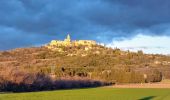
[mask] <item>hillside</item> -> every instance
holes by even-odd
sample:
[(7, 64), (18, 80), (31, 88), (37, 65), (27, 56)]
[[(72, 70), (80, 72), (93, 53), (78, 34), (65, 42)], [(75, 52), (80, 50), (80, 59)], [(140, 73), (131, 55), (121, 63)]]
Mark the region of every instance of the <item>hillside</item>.
[(58, 46), (55, 50), (47, 48), (46, 46), (29, 48), (20, 48), (12, 50), (0, 52), (0, 63), (1, 75), (5, 71), (10, 69), (15, 70), (24, 70), (34, 72), (41, 72), (51, 76), (55, 78), (66, 77), (86, 77), (92, 79), (98, 79), (111, 82), (122, 83), (130, 83), (151, 82), (155, 82), (160, 81), (163, 79), (170, 79), (169, 71), (170, 73), (170, 57), (162, 55), (153, 55), (145, 54), (141, 51), (136, 53), (127, 51), (122, 51), (119, 49), (115, 49), (109, 48), (95, 44), (97, 45), (89, 46), (82, 45), (76, 46)]
[(144, 54), (141, 50), (136, 53), (128, 51), (122, 51), (117, 48), (114, 49), (103, 46), (92, 40), (71, 40), (70, 35), (68, 35), (67, 38), (62, 41), (58, 40), (53, 40), (48, 44), (41, 47), (23, 48), (19, 48), (7, 51), (0, 52), (0, 91), (34, 91), (41, 90), (69, 88), (86, 87), (106, 85), (112, 84), (127, 83), (138, 83), (159, 82), (163, 79), (170, 79), (170, 57), (163, 55), (154, 55)]

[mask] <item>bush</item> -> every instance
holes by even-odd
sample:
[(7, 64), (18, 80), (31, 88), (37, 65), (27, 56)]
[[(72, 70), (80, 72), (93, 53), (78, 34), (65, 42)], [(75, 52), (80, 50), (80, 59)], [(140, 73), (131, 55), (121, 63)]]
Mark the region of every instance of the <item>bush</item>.
[(14, 75), (10, 76), (12, 78), (6, 78), (0, 77), (0, 92), (10, 91), (15, 92), (34, 91), (51, 90), (60, 89), (77, 88), (94, 87), (105, 85), (108, 85), (104, 82), (92, 80), (85, 78), (72, 77), (56, 79), (55, 80), (50, 78), (49, 76), (44, 74), (45, 73), (27, 73), (20, 71), (12, 74)]

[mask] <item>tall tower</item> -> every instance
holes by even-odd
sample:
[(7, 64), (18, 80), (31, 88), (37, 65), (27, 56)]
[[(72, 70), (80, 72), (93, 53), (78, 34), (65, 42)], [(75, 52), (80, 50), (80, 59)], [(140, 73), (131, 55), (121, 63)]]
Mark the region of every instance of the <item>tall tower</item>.
[(66, 39), (64, 40), (64, 44), (67, 46), (71, 45), (71, 39), (69, 34), (68, 34)]
[(69, 34), (68, 33), (66, 41), (67, 40), (69, 42), (71, 42), (71, 39)]

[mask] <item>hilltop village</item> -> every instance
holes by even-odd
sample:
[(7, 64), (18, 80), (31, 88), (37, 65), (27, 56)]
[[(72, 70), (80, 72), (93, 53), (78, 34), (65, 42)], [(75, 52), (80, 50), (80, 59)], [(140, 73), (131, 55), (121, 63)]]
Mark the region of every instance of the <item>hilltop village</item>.
[(65, 41), (57, 40), (53, 40), (47, 45), (46, 46), (47, 48), (55, 51), (58, 50), (56, 51), (61, 51), (63, 50), (58, 48), (60, 47), (71, 47), (86, 46), (88, 48), (90, 48), (98, 43), (95, 42), (97, 41), (89, 40), (76, 40), (72, 41), (70, 35), (68, 34), (66, 39), (63, 40)]

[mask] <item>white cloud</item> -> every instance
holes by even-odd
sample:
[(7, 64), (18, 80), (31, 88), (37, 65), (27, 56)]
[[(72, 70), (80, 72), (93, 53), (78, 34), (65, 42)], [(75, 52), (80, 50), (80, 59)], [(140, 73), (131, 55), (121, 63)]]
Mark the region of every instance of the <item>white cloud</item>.
[(127, 50), (134, 51), (143, 50), (143, 52), (151, 54), (170, 54), (170, 37), (166, 36), (152, 36), (142, 35), (140, 34), (131, 39), (125, 39), (121, 41), (116, 41), (112, 40), (114, 41), (106, 46), (114, 48), (117, 47), (123, 50)]

